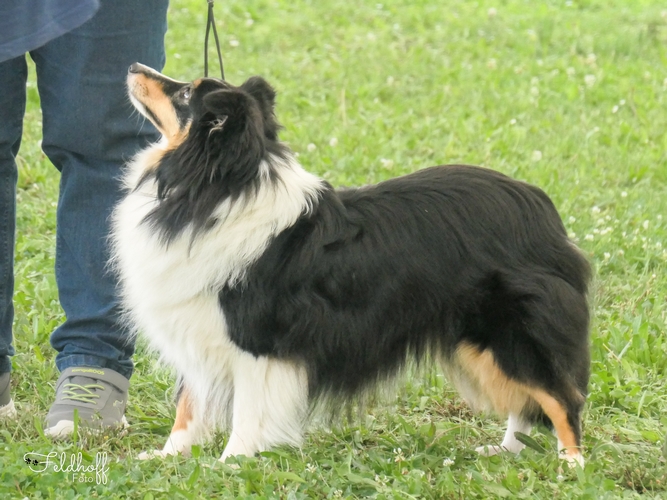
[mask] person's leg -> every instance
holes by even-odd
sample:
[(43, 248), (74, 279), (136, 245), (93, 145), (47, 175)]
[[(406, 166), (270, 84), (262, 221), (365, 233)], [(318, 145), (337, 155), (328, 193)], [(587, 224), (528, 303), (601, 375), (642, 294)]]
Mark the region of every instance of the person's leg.
[(0, 63), (0, 136), (0, 376), (7, 381), (0, 384), (0, 414), (9, 413), (13, 406), (9, 397), (9, 377), (5, 375), (11, 371), (10, 357), (14, 354), (12, 339), (14, 271), (13, 267), (15, 236), (17, 166), (15, 160), (21, 141), (23, 119), (26, 99), (25, 86), (27, 75), (27, 64), (24, 56)]
[[(56, 276), (61, 302), (67, 319), (51, 336), (51, 344), (58, 352), (56, 363), (61, 372), (73, 367), (93, 367), (110, 369), (129, 379), (132, 373), (133, 343), (119, 323), (115, 278), (108, 270), (108, 218), (121, 193), (119, 179), (123, 164), (148, 143), (157, 139), (155, 129), (132, 113), (132, 108), (126, 95), (125, 80), (129, 64), (138, 61), (158, 69), (164, 66), (164, 37), (168, 0), (110, 0), (101, 2), (101, 8), (92, 19), (77, 29), (30, 53), (37, 66), (38, 85), (43, 111), (43, 150), (61, 172), (60, 195), (57, 212)], [(57, 386), (67, 385), (61, 380)]]

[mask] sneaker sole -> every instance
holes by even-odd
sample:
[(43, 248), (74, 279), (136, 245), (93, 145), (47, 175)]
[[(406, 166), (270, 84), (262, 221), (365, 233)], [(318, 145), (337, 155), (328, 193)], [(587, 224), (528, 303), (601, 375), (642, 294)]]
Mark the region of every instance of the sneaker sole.
[[(73, 433), (74, 426), (74, 422), (69, 420), (61, 420), (53, 426), (44, 430), (45, 435), (55, 439), (60, 439), (68, 437)], [(129, 428), (129, 424), (125, 416), (123, 416), (119, 427), (125, 429)], [(98, 432), (102, 431), (104, 429), (94, 428), (89, 428), (79, 422), (79, 427)]]
[(17, 412), (12, 398), (8, 403), (0, 408), (0, 419), (11, 419), (16, 418)]

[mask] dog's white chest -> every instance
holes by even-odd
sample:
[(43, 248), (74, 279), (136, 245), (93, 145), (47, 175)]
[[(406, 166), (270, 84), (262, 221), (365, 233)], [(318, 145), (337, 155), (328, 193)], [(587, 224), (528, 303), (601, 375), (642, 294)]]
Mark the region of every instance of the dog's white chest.
[(211, 355), (230, 346), (223, 314), (218, 304), (217, 295), (224, 272), (225, 263), (223, 259), (214, 259), (215, 249), (201, 243), (193, 246), (183, 237), (167, 245), (160, 241), (154, 229), (144, 222), (144, 218), (155, 206), (155, 195), (148, 186), (128, 195), (118, 206), (114, 214), (113, 245), (115, 267), (119, 275), (122, 301), (130, 323), (147, 337), (152, 347), (159, 351), (163, 359), (183, 373), (195, 366), (203, 366)]
[(304, 171), (296, 164), (284, 164), (280, 170), (281, 182), (270, 182), (267, 167), (260, 168), (266, 178), (259, 189), (246, 200), (241, 199), (232, 204), (230, 200), (222, 200), (211, 216), (216, 224), (192, 238), (191, 227), (187, 227), (167, 244), (160, 237), (160, 230), (144, 220), (158, 206), (157, 191), (154, 180), (148, 180), (135, 189), (147, 165), (151, 165), (160, 154), (160, 146), (156, 145), (139, 154), (129, 166), (125, 180), (130, 192), (114, 210), (112, 239), (113, 263), (119, 276), (122, 302), (131, 326), (145, 335), (166, 361), (182, 373), (187, 373), (194, 366), (212, 366), (225, 361), (219, 358), (229, 356), (228, 351), (237, 351), (228, 336), (224, 314), (218, 302), (218, 293), (225, 285), (237, 283), (242, 280), (248, 268), (259, 258), (276, 234), (293, 224), (311, 205), (323, 185), (320, 180)]

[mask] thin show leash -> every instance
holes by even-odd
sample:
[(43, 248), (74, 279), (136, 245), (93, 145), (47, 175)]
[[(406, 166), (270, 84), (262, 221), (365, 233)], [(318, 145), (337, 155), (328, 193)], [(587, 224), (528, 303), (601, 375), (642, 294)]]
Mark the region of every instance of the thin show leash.
[(213, 8), (214, 4), (214, 0), (207, 0), (208, 6), (208, 11), (207, 24), (205, 36), (204, 66), (205, 77), (208, 77), (208, 49), (209, 33), (212, 26), (218, 55), (222, 81), (225, 79), (221, 51), (217, 32), (215, 24)]

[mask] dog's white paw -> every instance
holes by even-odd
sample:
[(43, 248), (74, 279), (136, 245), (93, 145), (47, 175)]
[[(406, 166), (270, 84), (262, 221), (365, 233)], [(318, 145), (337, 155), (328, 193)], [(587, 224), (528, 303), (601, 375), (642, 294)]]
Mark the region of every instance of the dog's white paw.
[(578, 464), (583, 470), (585, 463), (582, 453), (573, 453), (569, 454), (565, 453), (560, 456), (566, 461), (568, 466), (570, 469), (575, 468)]
[[(226, 449), (218, 460), (219, 462), (224, 463), (226, 462), (228, 458), (232, 457), (241, 456), (252, 456), (254, 455), (248, 453), (242, 452), (237, 452), (229, 451), (229, 453)], [(227, 464), (233, 467), (237, 465), (235, 464)]]
[(173, 454), (166, 452), (163, 450), (153, 450), (151, 451), (145, 451), (140, 453), (137, 457), (137, 459), (142, 460), (148, 460), (156, 458), (164, 458)]
[(507, 451), (504, 447), (495, 445), (486, 445), (477, 447), (475, 451), (482, 456), (490, 457)]

